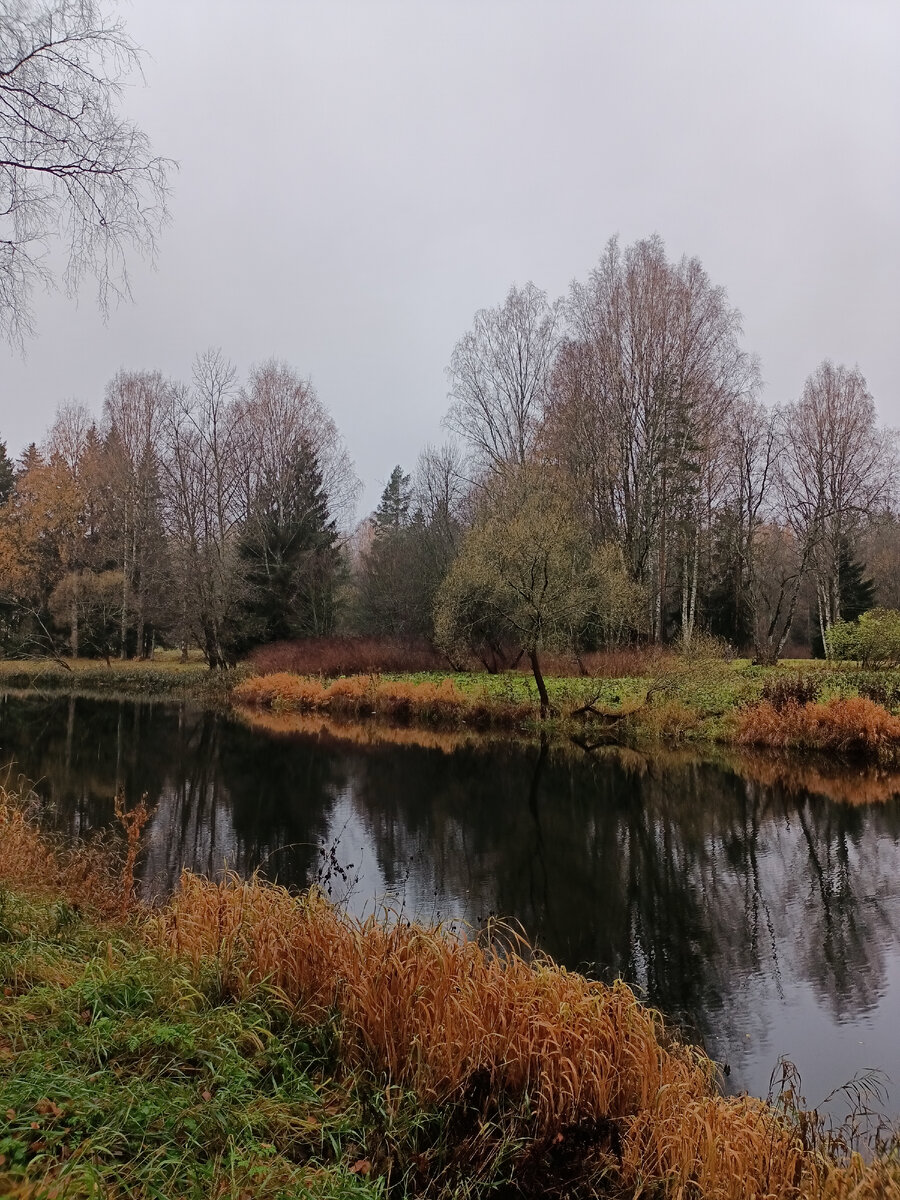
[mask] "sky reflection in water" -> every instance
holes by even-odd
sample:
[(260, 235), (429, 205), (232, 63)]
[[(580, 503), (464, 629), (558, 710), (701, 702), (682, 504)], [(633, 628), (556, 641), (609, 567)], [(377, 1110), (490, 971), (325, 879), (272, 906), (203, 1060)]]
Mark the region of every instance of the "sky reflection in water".
[[(55, 826), (77, 835), (110, 824), (115, 786), (123, 783), (131, 800), (146, 791), (158, 807), (147, 833), (141, 882), (153, 896), (173, 888), (183, 866), (204, 872), (262, 870), (286, 883), (303, 886), (319, 874), (331, 846), (353, 885), (347, 902), (356, 912), (369, 911), (385, 897), (419, 918), (458, 917), (477, 924), (493, 913), (512, 919), (557, 960), (606, 978), (622, 975), (659, 1008), (691, 1025), (713, 1056), (731, 1065), (730, 1085), (764, 1095), (777, 1057), (785, 1053), (798, 1064), (811, 1103), (864, 1068), (879, 1067), (895, 1080), (889, 1107), (900, 1113), (900, 937), (900, 781), (888, 775), (744, 760), (713, 765), (682, 754), (649, 758), (630, 751), (594, 754), (529, 746), (464, 744), (434, 733), (420, 746), (403, 730), (396, 745), (370, 730), (339, 738), (334, 730), (258, 728), (188, 705), (9, 696), (0, 701), (0, 760), (34, 780)], [(329, 881), (339, 899), (347, 892), (344, 880), (333, 870)]]

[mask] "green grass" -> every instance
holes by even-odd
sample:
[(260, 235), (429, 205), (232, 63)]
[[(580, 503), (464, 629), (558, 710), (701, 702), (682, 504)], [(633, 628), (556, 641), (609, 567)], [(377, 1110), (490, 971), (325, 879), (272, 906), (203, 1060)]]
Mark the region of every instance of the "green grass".
[(152, 661), (139, 661), (112, 659), (109, 665), (98, 659), (66, 660), (69, 670), (53, 659), (17, 660), (0, 660), (0, 687), (133, 696), (191, 696), (214, 699), (223, 696), (245, 669), (239, 668), (238, 672), (211, 672), (201, 657), (193, 655), (187, 663), (182, 663), (177, 652), (158, 652)]
[(383, 1182), (366, 1178), (365, 1155), (366, 1114), (357, 1088), (337, 1085), (330, 1074), (335, 1047), (332, 1029), (295, 1026), (285, 1005), (276, 1002), (220, 1003), (215, 978), (194, 983), (176, 961), (160, 957), (123, 931), (105, 932), (90, 925), (64, 903), (39, 902), (0, 892), (0, 1195), (175, 1197), (283, 1198), (301, 1196), (342, 1199), (382, 1196)]

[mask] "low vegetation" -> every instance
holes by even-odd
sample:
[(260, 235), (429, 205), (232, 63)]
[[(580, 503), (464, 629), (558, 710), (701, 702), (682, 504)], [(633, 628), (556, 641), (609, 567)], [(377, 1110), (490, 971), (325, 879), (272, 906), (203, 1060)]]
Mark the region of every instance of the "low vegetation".
[[(551, 711), (550, 729), (567, 733), (579, 730), (621, 741), (712, 742), (835, 753), (849, 759), (893, 760), (900, 749), (900, 672), (807, 662), (768, 668), (703, 652), (686, 655), (630, 652), (625, 663), (632, 673), (618, 678), (601, 673), (605, 662), (591, 663), (592, 674), (545, 677)], [(235, 686), (232, 697), (236, 704), (283, 713), (315, 713), (355, 719), (379, 718), (449, 728), (494, 728), (526, 731), (538, 728), (541, 706), (535, 683), (524, 671), (352, 675), (333, 679), (279, 672), (248, 677)]]
[[(40, 833), (15, 797), (2, 796), (0, 814), (4, 835), (14, 830), (15, 852), (0, 851), (0, 1102), (6, 1118), (0, 1139), (0, 1193), (11, 1196), (264, 1197), (474, 1196), (497, 1190), (528, 1196), (576, 1195), (813, 1198), (842, 1200), (900, 1196), (900, 1167), (884, 1152), (867, 1164), (813, 1114), (796, 1112), (788, 1093), (773, 1102), (719, 1094), (714, 1063), (679, 1038), (625, 986), (593, 983), (534, 954), (503, 928), (476, 939), (462, 929), (421, 927), (396, 918), (353, 921), (314, 892), (299, 897), (255, 880), (214, 883), (187, 875), (177, 896), (157, 913), (129, 901), (128, 920), (121, 918), (122, 884), (110, 845), (64, 852)], [(81, 854), (92, 855), (89, 870), (71, 873)], [(31, 869), (16, 867), (23, 853)]]
[(430, 671), (446, 669), (448, 661), (425, 641), (412, 641), (390, 638), (348, 637), (315, 637), (299, 640), (277, 642), (258, 647), (249, 654), (248, 661), (253, 670), (262, 674), (289, 672), (302, 675), (318, 675), (328, 678), (346, 675)]
[(108, 663), (95, 659), (21, 659), (0, 661), (0, 688), (44, 690), (136, 696), (192, 696), (211, 699), (224, 696), (234, 681), (234, 672), (227, 676), (209, 670), (203, 661), (194, 656), (187, 662), (181, 662), (178, 654), (157, 654), (153, 659), (142, 661), (113, 659)]

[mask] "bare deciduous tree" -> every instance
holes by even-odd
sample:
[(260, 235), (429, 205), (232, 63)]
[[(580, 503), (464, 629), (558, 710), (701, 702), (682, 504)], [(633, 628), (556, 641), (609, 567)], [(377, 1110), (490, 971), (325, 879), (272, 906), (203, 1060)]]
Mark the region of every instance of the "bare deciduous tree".
[(781, 485), (798, 541), (807, 546), (815, 577), (821, 637), (841, 618), (841, 559), (864, 518), (878, 513), (889, 501), (896, 467), (894, 435), (877, 424), (874, 402), (861, 371), (826, 361), (806, 381), (800, 399), (786, 410), (785, 451), (781, 458)]
[(557, 338), (560, 304), (549, 302), (546, 294), (529, 281), (523, 288), (512, 287), (503, 305), (476, 313), (473, 328), (455, 345), (448, 371), (452, 401), (445, 423), (468, 443), (480, 465), (493, 469), (526, 463), (532, 454), (548, 395)]
[(139, 64), (139, 50), (97, 0), (0, 0), (0, 332), (18, 342), (33, 331), (31, 295), (36, 284), (49, 285), (54, 279), (47, 263), (49, 245), (62, 234), (68, 249), (62, 284), (73, 295), (88, 274), (96, 279), (101, 310), (105, 312), (111, 299), (129, 294), (125, 252), (131, 248), (152, 256), (160, 229), (167, 220), (167, 176), (173, 164), (152, 154), (147, 135), (116, 111), (124, 80)]
[(228, 662), (227, 632), (242, 599), (234, 535), (242, 514), (240, 421), (235, 367), (217, 350), (207, 350), (195, 359), (192, 386), (172, 389), (165, 417), (162, 462), (167, 484), (167, 522), (172, 550), (173, 568), (179, 583), (179, 638), (184, 658), (191, 637), (202, 647), (211, 667), (224, 667)]
[(109, 431), (107, 462), (112, 477), (123, 584), (121, 657), (127, 656), (128, 632), (133, 620), (136, 632), (135, 652), (141, 658), (148, 653), (145, 637), (152, 599), (160, 594), (159, 583), (164, 564), (160, 453), (165, 417), (170, 405), (172, 387), (159, 372), (130, 372), (120, 371), (107, 387), (104, 408)]
[(715, 465), (721, 446), (721, 430), (733, 405), (757, 386), (757, 364), (739, 347), (740, 314), (728, 304), (724, 289), (713, 286), (698, 259), (669, 263), (662, 241), (656, 236), (622, 250), (614, 238), (585, 285), (573, 284), (568, 306), (571, 337), (559, 359), (545, 437), (548, 448), (590, 497), (595, 537), (621, 543), (633, 577), (648, 586), (655, 637), (663, 638), (667, 589), (672, 578), (682, 577), (682, 632), (687, 638), (695, 620), (704, 515), (712, 504), (711, 487), (722, 478)]

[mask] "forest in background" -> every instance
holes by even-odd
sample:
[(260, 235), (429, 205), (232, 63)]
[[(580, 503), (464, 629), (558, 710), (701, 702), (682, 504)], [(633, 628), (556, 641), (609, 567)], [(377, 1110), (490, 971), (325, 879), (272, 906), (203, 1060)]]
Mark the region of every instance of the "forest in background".
[(479, 663), (492, 670), (549, 649), (581, 652), (645, 642), (690, 644), (710, 634), (766, 663), (785, 652), (822, 654), (830, 628), (876, 606), (900, 609), (900, 541), (894, 432), (881, 426), (861, 370), (825, 361), (812, 371), (799, 397), (784, 405), (764, 404), (759, 363), (742, 345), (740, 316), (697, 259), (669, 260), (659, 237), (623, 248), (613, 238), (591, 274), (556, 302), (532, 284), (511, 288), (503, 304), (479, 311), (451, 354), (447, 444), (424, 449), (413, 471), (393, 468), (376, 511), (352, 528), (358, 486), (342, 437), (308, 379), (276, 359), (254, 368), (243, 383), (221, 350), (200, 353), (187, 384), (151, 371), (121, 371), (108, 383), (100, 416), (77, 404), (64, 405), (41, 443), (29, 446), (16, 463), (0, 454), (0, 648), (4, 654), (148, 657), (156, 646), (200, 648), (212, 668), (231, 665), (257, 645), (299, 638), (357, 634), (435, 646), (452, 665)]

